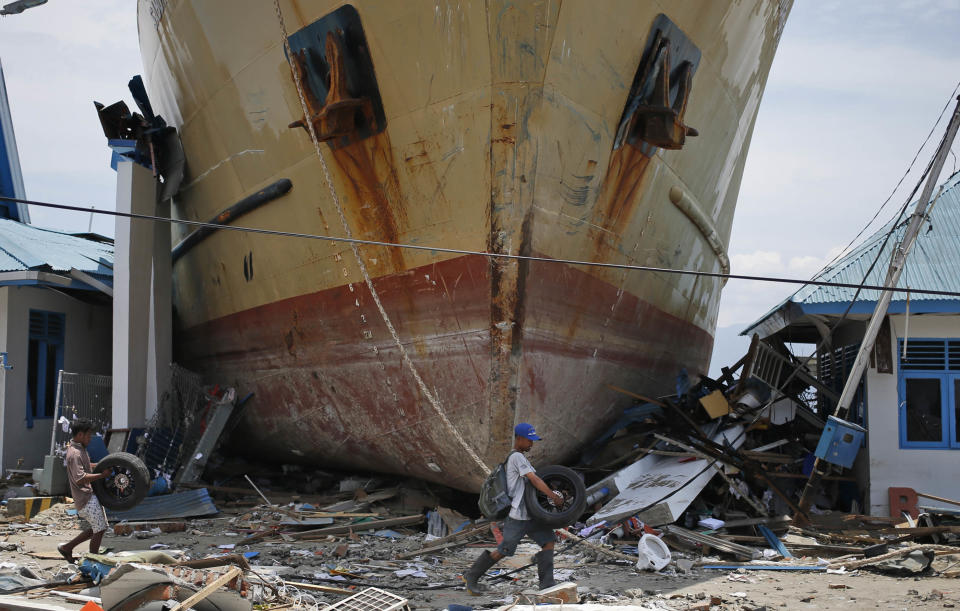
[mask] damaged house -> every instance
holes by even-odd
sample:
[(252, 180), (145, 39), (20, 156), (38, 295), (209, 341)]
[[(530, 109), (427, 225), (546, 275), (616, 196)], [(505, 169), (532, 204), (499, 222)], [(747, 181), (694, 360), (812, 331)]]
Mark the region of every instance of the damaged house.
[[(111, 353), (113, 242), (107, 238), (93, 234), (73, 235), (31, 226), (26, 204), (0, 202), (0, 372), (0, 466), (3, 470), (39, 468), (50, 447), (59, 372), (63, 369), (88, 373), (111, 374)], [(24, 198), (24, 190), (8, 103), (0, 68), (0, 196)]]
[[(905, 509), (916, 515), (917, 503), (924, 507), (924, 497), (960, 498), (960, 480), (951, 476), (960, 457), (960, 296), (895, 292), (875, 345), (870, 363), (846, 419), (867, 429), (866, 439), (853, 467), (866, 513), (897, 516)], [(743, 335), (757, 334), (765, 344), (805, 356), (821, 345), (810, 365), (823, 386), (840, 394), (881, 291), (806, 285), (744, 330)], [(960, 173), (956, 173), (938, 191), (897, 287), (960, 293)], [(823, 271), (816, 279), (836, 283), (882, 285), (894, 250), (905, 230), (909, 214), (903, 214)], [(836, 398), (820, 389), (815, 402), (824, 416), (833, 412)]]

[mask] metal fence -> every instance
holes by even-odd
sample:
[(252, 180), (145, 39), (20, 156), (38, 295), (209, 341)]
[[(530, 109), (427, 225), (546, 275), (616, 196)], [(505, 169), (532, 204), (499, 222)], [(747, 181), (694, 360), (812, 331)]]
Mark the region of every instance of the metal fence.
[(210, 398), (203, 388), (201, 376), (178, 365), (172, 363), (170, 389), (162, 396), (157, 411), (147, 424), (143, 433), (137, 439), (137, 454), (156, 475), (173, 476), (186, 457), (185, 453), (190, 451), (196, 444), (202, 431), (201, 427), (196, 426)]
[(77, 419), (86, 418), (92, 422), (96, 431), (103, 433), (111, 427), (112, 411), (112, 377), (104, 375), (72, 373), (60, 370), (56, 395), (56, 417), (53, 424), (50, 455), (63, 455), (70, 440), (69, 423)]
[[(171, 364), (170, 389), (161, 396), (157, 411), (145, 426), (132, 429), (123, 450), (137, 454), (153, 472), (152, 476), (163, 474), (172, 477), (185, 458), (184, 454), (196, 446), (203, 429), (199, 424), (211, 399), (203, 388), (201, 376), (175, 364)], [(96, 432), (103, 434), (112, 426), (112, 376), (60, 371), (56, 399), (56, 417), (51, 435), (51, 455), (64, 456), (71, 437), (69, 429), (70, 423), (76, 419), (85, 418), (91, 421)]]

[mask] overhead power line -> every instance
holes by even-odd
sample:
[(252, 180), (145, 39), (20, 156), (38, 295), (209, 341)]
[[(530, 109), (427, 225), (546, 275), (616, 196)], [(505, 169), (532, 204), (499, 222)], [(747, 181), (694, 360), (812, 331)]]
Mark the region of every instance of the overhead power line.
[[(307, 239), (371, 246), (389, 247), (452, 254), (484, 256), (490, 258), (508, 259), (647, 272), (728, 279), (868, 290), (885, 290), (882, 285), (832, 282), (804, 279), (712, 272), (604, 262), (599, 262), (469, 250), (425, 245), (408, 244), (275, 230), (234, 225), (229, 225), (99, 209), (0, 196), (0, 201), (19, 203), (54, 209), (106, 215), (110, 216), (232, 231), (245, 232), (280, 237)], [(932, 295), (948, 297), (960, 297), (960, 292), (918, 288), (896, 288), (897, 293)]]

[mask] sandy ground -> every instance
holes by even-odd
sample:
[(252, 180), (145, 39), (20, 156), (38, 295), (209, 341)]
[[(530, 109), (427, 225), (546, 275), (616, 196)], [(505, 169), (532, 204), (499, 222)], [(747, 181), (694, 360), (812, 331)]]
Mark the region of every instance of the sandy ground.
[[(577, 583), (583, 601), (643, 609), (855, 609), (867, 608), (900, 609), (952, 608), (960, 605), (960, 580), (934, 576), (895, 578), (861, 571), (845, 575), (786, 571), (707, 570), (694, 568), (688, 573), (679, 573), (672, 564), (661, 574), (640, 572), (628, 564), (614, 564), (574, 548), (556, 557), (557, 576)], [(443, 609), (452, 603), (491, 610), (514, 602), (517, 593), (535, 588), (536, 569), (528, 569), (509, 581), (486, 580), (494, 586), (489, 596), (471, 597), (461, 588), (459, 576), (484, 548), (476, 544), (408, 561), (395, 560), (395, 554), (423, 546), (423, 533), (416, 533), (397, 540), (365, 535), (315, 543), (268, 542), (244, 546), (240, 536), (230, 536), (230, 517), (189, 521), (187, 533), (161, 534), (142, 539), (108, 533), (103, 545), (114, 551), (147, 549), (158, 542), (197, 558), (218, 553), (220, 545), (236, 544), (236, 552), (259, 551), (254, 565), (290, 567), (287, 579), (303, 581), (337, 568), (353, 571), (365, 581), (410, 599), (412, 608)], [(76, 534), (74, 519), (60, 514), (44, 530), (20, 531), (6, 536), (5, 541), (19, 544), (19, 551), (0, 551), (0, 562), (32, 567), (48, 577), (65, 565), (56, 552), (56, 545)], [(517, 555), (494, 567), (506, 570), (523, 564), (537, 546), (522, 543)], [(420, 569), (427, 577), (396, 577), (395, 571), (412, 568)], [(933, 566), (942, 571), (960, 556), (943, 556)], [(328, 595), (318, 601), (332, 604), (341, 597)]]

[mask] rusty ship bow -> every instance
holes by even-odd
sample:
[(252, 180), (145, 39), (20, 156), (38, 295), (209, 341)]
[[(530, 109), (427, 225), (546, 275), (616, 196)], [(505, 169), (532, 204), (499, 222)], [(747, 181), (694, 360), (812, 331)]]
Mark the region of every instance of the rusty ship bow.
[(287, 180), (289, 189), (246, 207), (233, 224), (300, 233), (461, 250), (470, 254), (220, 231), (196, 240), (177, 229), (174, 298), (178, 324), (177, 351), (183, 363), (253, 396), (233, 437), (249, 453), (281, 460), (414, 475), (466, 490), (476, 490), (487, 467), (502, 459), (517, 421), (533, 421), (546, 441), (535, 446), (534, 461), (568, 460), (628, 405), (608, 384), (652, 395), (668, 391), (680, 367), (704, 371), (708, 365), (722, 281), (715, 278), (645, 272), (526, 259), (492, 258), (483, 253), (720, 272), (729, 270), (726, 249), (743, 166), (763, 88), (790, 3), (767, 0), (700, 2), (472, 1), (341, 2), (140, 0), (138, 18), (147, 89), (156, 110), (179, 132), (187, 168), (173, 203), (174, 215), (193, 220), (215, 219), (236, 203)]

